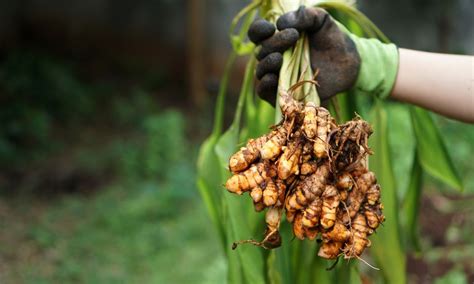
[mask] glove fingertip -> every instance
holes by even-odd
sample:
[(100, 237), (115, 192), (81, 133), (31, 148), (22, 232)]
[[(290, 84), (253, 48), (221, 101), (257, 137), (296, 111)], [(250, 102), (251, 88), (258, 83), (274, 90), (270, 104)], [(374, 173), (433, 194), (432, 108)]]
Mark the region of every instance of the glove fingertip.
[(299, 33), (296, 29), (290, 28), (277, 33), (273, 36), (266, 40), (261, 43), (262, 47), (256, 56), (258, 60), (261, 60), (271, 53), (277, 52), (282, 53), (286, 50), (291, 47), (296, 43), (299, 38)]
[(326, 11), (320, 8), (305, 8), (305, 6), (301, 6), (298, 10), (286, 13), (279, 18), (276, 23), (278, 30), (282, 30), (290, 28), (294, 28), (301, 32), (302, 31), (314, 32), (318, 30), (321, 26), (324, 20), (327, 15)]
[(265, 58), (269, 53), (270, 55), (270, 50), (269, 52), (268, 48), (262, 47), (258, 53), (256, 54), (256, 58), (259, 62), (260, 61)]
[(303, 8), (304, 11), (304, 6), (302, 6), (296, 11), (294, 11), (286, 13), (279, 17), (276, 23), (277, 29), (281, 31), (282, 30), (290, 28), (298, 28), (299, 26), (299, 15), (302, 13), (300, 12)]
[(247, 33), (250, 40), (256, 44), (258, 44), (264, 40), (270, 37), (274, 34), (276, 30), (275, 26), (271, 23), (263, 19), (258, 19), (253, 22), (249, 28), (248, 33)]
[(256, 78), (261, 79), (265, 74), (269, 73), (278, 74), (280, 69), (282, 65), (283, 59), (282, 54), (277, 52), (275, 52), (268, 55), (264, 58), (257, 64), (256, 71)]
[(269, 74), (265, 74), (257, 85), (256, 90), (258, 95), (263, 99), (273, 104), (275, 100), (278, 87), (278, 77), (277, 75), (272, 73), (267, 73)]

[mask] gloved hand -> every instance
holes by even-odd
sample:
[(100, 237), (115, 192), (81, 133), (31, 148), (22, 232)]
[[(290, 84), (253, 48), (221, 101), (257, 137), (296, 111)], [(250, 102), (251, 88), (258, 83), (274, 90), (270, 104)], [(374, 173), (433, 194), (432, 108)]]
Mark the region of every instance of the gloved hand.
[(306, 8), (302, 6), (298, 10), (284, 14), (278, 19), (276, 24), (279, 31), (275, 33), (275, 26), (266, 20), (256, 20), (249, 28), (248, 36), (251, 41), (262, 46), (256, 57), (259, 61), (256, 71), (256, 77), (260, 80), (257, 85), (257, 93), (264, 99), (274, 104), (278, 85), (278, 76), (282, 61), (282, 53), (288, 48), (294, 45), (298, 39), (300, 32), (305, 32), (308, 36), (310, 47), (310, 58), (313, 71), (319, 69), (317, 80), (319, 84), (318, 93), (322, 100), (327, 100), (338, 93), (354, 88), (356, 93), (371, 93), (383, 98), (389, 95), (394, 83), (398, 67), (398, 52), (396, 46), (392, 44), (384, 44), (377, 40), (360, 38), (350, 33), (340, 24), (335, 21), (325, 10), (318, 8)]

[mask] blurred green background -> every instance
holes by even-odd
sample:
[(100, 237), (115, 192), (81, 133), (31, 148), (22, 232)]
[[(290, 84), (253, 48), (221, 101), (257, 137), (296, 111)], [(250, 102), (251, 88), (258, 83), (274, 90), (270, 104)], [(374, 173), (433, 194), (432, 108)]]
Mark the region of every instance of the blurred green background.
[[(214, 229), (206, 213), (194, 183), (196, 155), (199, 144), (210, 131), (213, 106), (220, 74), (230, 47), (226, 33), (232, 16), (247, 3), (241, 0), (187, 1), (49, 1), (33, 0), (15, 1), (1, 0), (0, 5), (0, 283), (220, 283), (225, 281), (226, 265)], [(474, 279), (474, 162), (474, 127), (439, 117), (435, 117), (465, 183), (465, 192), (460, 195), (429, 178), (424, 193), (420, 215), (421, 251), (410, 254), (407, 269), (411, 283), (472, 283)], [(474, 3), (468, 0), (446, 1), (380, 1), (359, 1), (361, 9), (399, 46), (433, 51), (474, 54)], [(398, 150), (393, 155), (401, 166), (411, 162), (403, 153), (412, 142), (403, 125), (392, 125), (393, 136), (407, 138), (390, 140)], [(237, 64), (230, 85), (227, 116), (231, 117), (242, 74), (243, 64)], [(389, 116), (409, 116), (396, 103), (390, 110)], [(407, 180), (401, 183), (400, 193), (406, 187)]]

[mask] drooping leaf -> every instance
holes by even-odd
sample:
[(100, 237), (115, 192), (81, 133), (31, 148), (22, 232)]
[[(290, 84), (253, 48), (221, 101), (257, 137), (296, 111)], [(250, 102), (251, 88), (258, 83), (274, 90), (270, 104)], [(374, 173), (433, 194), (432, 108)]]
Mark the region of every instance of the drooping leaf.
[[(252, 84), (249, 83), (249, 91), (248, 89), (245, 105), (245, 115), (246, 129), (248, 129), (248, 138), (255, 138), (260, 136), (268, 132), (270, 126), (274, 123), (275, 109), (268, 102), (264, 101), (255, 95)], [(247, 63), (251, 65), (251, 62)]]
[[(390, 42), (388, 38), (378, 29), (376, 25), (369, 20), (366, 16), (354, 7), (345, 3), (341, 1), (323, 1), (316, 6), (327, 9), (331, 11), (336, 11), (340, 19), (348, 18), (354, 21), (352, 25), (357, 24), (367, 37), (377, 38), (386, 43)], [(351, 28), (347, 24), (346, 27)]]
[(412, 119), (412, 123), (417, 143), (417, 151), (422, 168), (429, 174), (453, 188), (462, 191), (463, 187), (462, 182), (452, 161), (437, 127), (428, 112), (420, 108), (415, 107), (411, 107), (410, 111)]
[(223, 76), (219, 88), (215, 109), (213, 130), (210, 136), (201, 145), (197, 161), (197, 186), (202, 197), (208, 212), (220, 236), (222, 244), (225, 245), (225, 233), (222, 219), (221, 196), (221, 192), (219, 189), (221, 182), (220, 176), (215, 173), (219, 173), (219, 162), (214, 150), (214, 148), (222, 132), (222, 128), (224, 117), (224, 109), (227, 86), (232, 67), (235, 61), (236, 55), (234, 51), (230, 55), (226, 63)]
[(348, 262), (341, 259), (338, 263), (334, 269), (334, 279), (333, 283), (341, 283), (362, 284), (360, 274), (357, 268), (358, 262), (358, 260), (350, 260), (349, 264)]
[(237, 54), (233, 51), (229, 56), (224, 69), (224, 73), (219, 86), (218, 97), (217, 95), (216, 102), (215, 111), (214, 115), (212, 135), (218, 137), (222, 133), (224, 117), (225, 103), (226, 94), (229, 78), (231, 74), (231, 70), (234, 64)]
[(268, 103), (258, 98), (257, 101), (257, 121), (254, 122), (257, 126), (258, 124), (257, 135), (260, 135), (268, 132), (271, 125), (273, 125), (274, 120), (275, 116), (275, 108), (274, 108)]
[(282, 244), (279, 248), (272, 250), (269, 256), (268, 266), (270, 283), (281, 283), (285, 284), (294, 282), (295, 276), (295, 263), (293, 263), (292, 255), (291, 255), (294, 251), (294, 246), (299, 244), (296, 242), (292, 242), (293, 236), (291, 230), (291, 226), (287, 222), (283, 222), (280, 228), (280, 232), (282, 240)]
[(222, 220), (221, 193), (218, 188), (221, 182), (220, 176), (216, 174), (219, 170), (219, 161), (214, 151), (214, 148), (218, 137), (213, 135), (206, 140), (201, 146), (198, 159), (198, 169), (197, 186), (202, 197), (208, 212), (219, 234), (222, 245), (225, 245), (226, 237)]
[(422, 191), (422, 169), (416, 154), (414, 158), (410, 179), (405, 198), (402, 205), (401, 216), (403, 226), (404, 230), (405, 242), (407, 247), (412, 247), (419, 251), (420, 249), (418, 231), (418, 212), (420, 207), (420, 203)]
[[(285, 283), (283, 277), (283, 273), (279, 270), (279, 266), (277, 262), (278, 261), (277, 257), (276, 250), (272, 250), (269, 254), (268, 258), (267, 259), (267, 265), (268, 269), (267, 270), (269, 282), (273, 284), (281, 284)], [(283, 259), (285, 258), (281, 258), (279, 259)]]
[(243, 55), (250, 54), (253, 50), (255, 47), (255, 45), (253, 43), (249, 42), (242, 42), (241, 38), (238, 36), (234, 36), (231, 36), (231, 43), (234, 49), (238, 55)]
[(408, 177), (411, 176), (416, 147), (416, 143), (410, 116), (410, 112), (405, 104), (393, 103), (387, 105), (387, 111), (390, 131), (389, 140), (392, 162), (395, 178), (397, 182), (397, 195), (400, 201), (404, 200), (410, 181)]
[(252, 90), (251, 85), (253, 76), (253, 72), (255, 60), (256, 59), (252, 58), (247, 65), (238, 101), (233, 121), (229, 128), (220, 138), (215, 148), (220, 161), (223, 168), (227, 168), (227, 163), (229, 158), (233, 153), (239, 141), (238, 142), (240, 128), (242, 113), (247, 95), (248, 92)]
[[(249, 41), (245, 41), (247, 34), (248, 29), (254, 18), (257, 11), (256, 10), (259, 4), (259, 1), (254, 1), (245, 7), (236, 15), (232, 21), (230, 31), (230, 40), (233, 48), (235, 52), (239, 55), (245, 55), (251, 53), (255, 47), (253, 43)], [(240, 19), (245, 16), (246, 16), (239, 30), (238, 34), (234, 34), (234, 31)]]
[[(235, 250), (231, 249), (233, 242), (254, 237), (254, 233), (248, 221), (244, 218), (245, 212), (251, 209), (252, 203), (247, 199), (240, 196), (229, 194), (224, 194), (224, 202), (226, 210), (226, 224), (227, 242), (226, 247), (227, 255), (232, 255), (234, 259), (234, 263), (229, 263), (229, 266), (237, 266), (241, 268), (243, 283), (265, 283), (264, 262), (264, 256), (261, 248), (250, 245), (241, 245)], [(256, 213), (252, 222), (259, 222), (256, 220), (262, 220)], [(238, 256), (238, 260), (234, 257)]]
[(398, 216), (398, 203), (396, 182), (394, 178), (391, 161), (388, 140), (388, 127), (387, 114), (382, 101), (377, 100), (373, 110), (373, 117), (371, 122), (374, 130), (374, 135), (369, 140), (369, 144), (375, 154), (371, 156), (369, 166), (371, 170), (375, 172), (378, 182), (381, 186), (381, 199), (384, 206), (384, 213), (386, 220), (381, 228), (376, 233), (371, 236), (372, 245), (369, 250), (375, 257), (381, 269), (385, 279), (389, 283), (406, 283), (406, 279), (405, 266), (406, 262), (401, 243)]
[(309, 272), (312, 270), (323, 270), (323, 267), (312, 267), (313, 265), (314, 258), (317, 254), (317, 246), (316, 241), (306, 240), (302, 242), (298, 242), (300, 243), (298, 258), (296, 264), (297, 265), (295, 269), (296, 271), (296, 283), (310, 283), (312, 279), (312, 274)]
[(341, 93), (337, 95), (337, 98), (332, 99), (333, 115), (338, 121), (338, 123), (343, 123), (353, 118), (357, 112), (357, 104), (354, 96), (349, 92)]
[[(238, 255), (238, 259), (232, 258), (239, 264), (229, 263), (230, 266), (237, 265), (241, 267), (244, 283), (264, 283), (264, 262), (263, 255), (260, 248), (249, 246), (241, 246), (235, 250), (231, 250), (232, 242), (251, 237), (253, 234), (253, 230), (249, 221), (244, 217), (251, 206), (251, 202), (238, 196), (225, 192), (223, 195), (223, 200), (225, 211), (225, 225), (227, 237), (226, 250), (228, 255), (232, 254)], [(245, 74), (233, 122), (229, 128), (220, 138), (215, 147), (215, 151), (219, 160), (220, 171), (215, 174), (220, 176), (223, 184), (230, 174), (227, 169), (228, 158), (233, 154), (239, 141), (239, 135), (241, 116), (243, 110), (245, 99), (247, 95), (253, 74), (253, 64), (248, 64)], [(235, 279), (230, 273), (229, 282), (237, 281), (241, 279)], [(257, 214), (255, 216), (253, 222), (258, 220)]]
[(330, 271), (326, 269), (332, 265), (333, 261), (330, 261), (323, 259), (317, 255), (317, 251), (319, 250), (319, 246), (315, 249), (313, 261), (310, 267), (309, 268), (309, 272), (311, 276), (311, 283), (317, 284), (336, 283), (334, 279), (334, 274), (335, 274), (334, 270)]
[(257, 120), (258, 112), (253, 92), (253, 89), (252, 91), (247, 93), (245, 104), (245, 109), (244, 116), (246, 125), (245, 125), (248, 132), (247, 135), (250, 138), (254, 138), (259, 135), (258, 130), (258, 125)]

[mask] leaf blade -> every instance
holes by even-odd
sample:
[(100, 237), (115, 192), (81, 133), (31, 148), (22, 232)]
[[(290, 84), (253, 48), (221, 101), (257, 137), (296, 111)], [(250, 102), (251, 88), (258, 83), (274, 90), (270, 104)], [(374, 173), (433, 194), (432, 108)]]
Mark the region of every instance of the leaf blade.
[(419, 212), (422, 190), (422, 169), (420, 164), (418, 158), (417, 154), (415, 153), (410, 179), (406, 195), (401, 208), (401, 216), (404, 229), (405, 233), (403, 234), (406, 238), (405, 242), (407, 247), (412, 247), (419, 252), (420, 248), (418, 229), (418, 212)]
[[(251, 223), (257, 222), (260, 218), (256, 214), (250, 221), (244, 217), (246, 212), (250, 209), (251, 204), (249, 200), (226, 192), (223, 195), (223, 202), (225, 210), (225, 225), (227, 237), (225, 249), (228, 255), (234, 254), (238, 255), (238, 261), (233, 258), (229, 269), (239, 270), (234, 266), (241, 266), (243, 277), (243, 283), (265, 283), (264, 264), (263, 254), (259, 248), (248, 246), (242, 246), (235, 250), (231, 250), (232, 242), (251, 237), (253, 232)], [(220, 177), (223, 183), (230, 175), (227, 167), (228, 159), (233, 153), (239, 141), (239, 135), (241, 116), (248, 91), (251, 91), (251, 79), (253, 75), (253, 69), (255, 60), (251, 59), (247, 66), (233, 122), (229, 128), (219, 139), (215, 147), (215, 152), (219, 161)], [(240, 281), (230, 278), (229, 281)]]
[(228, 82), (232, 68), (236, 58), (236, 53), (232, 52), (229, 56), (224, 69), (224, 74), (221, 80), (217, 97), (216, 102), (212, 131), (210, 136), (204, 141), (200, 147), (196, 165), (197, 169), (197, 173), (196, 184), (210, 217), (214, 224), (219, 234), (222, 245), (225, 246), (226, 237), (222, 220), (222, 212), (220, 192), (217, 187), (220, 186), (220, 178), (215, 173), (219, 171), (219, 166), (218, 159), (214, 151), (214, 148), (222, 132), (222, 128), (224, 117), (225, 100)]
[(384, 277), (388, 283), (406, 283), (406, 278), (405, 267), (406, 261), (401, 242), (398, 215), (398, 200), (396, 190), (396, 184), (392, 168), (388, 140), (388, 131), (387, 114), (382, 101), (377, 100), (374, 107), (372, 122), (374, 134), (369, 143), (375, 154), (370, 157), (370, 169), (376, 173), (378, 181), (381, 186), (381, 199), (384, 206), (384, 214), (386, 218), (382, 228), (375, 234), (371, 236), (373, 246), (369, 249), (374, 256), (381, 267)]
[(416, 139), (416, 145), (420, 163), (423, 169), (432, 176), (449, 186), (463, 192), (463, 185), (461, 180), (447, 150), (442, 137), (440, 134), (438, 129), (429, 113), (421, 108), (411, 107), (410, 112), (414, 131)]

